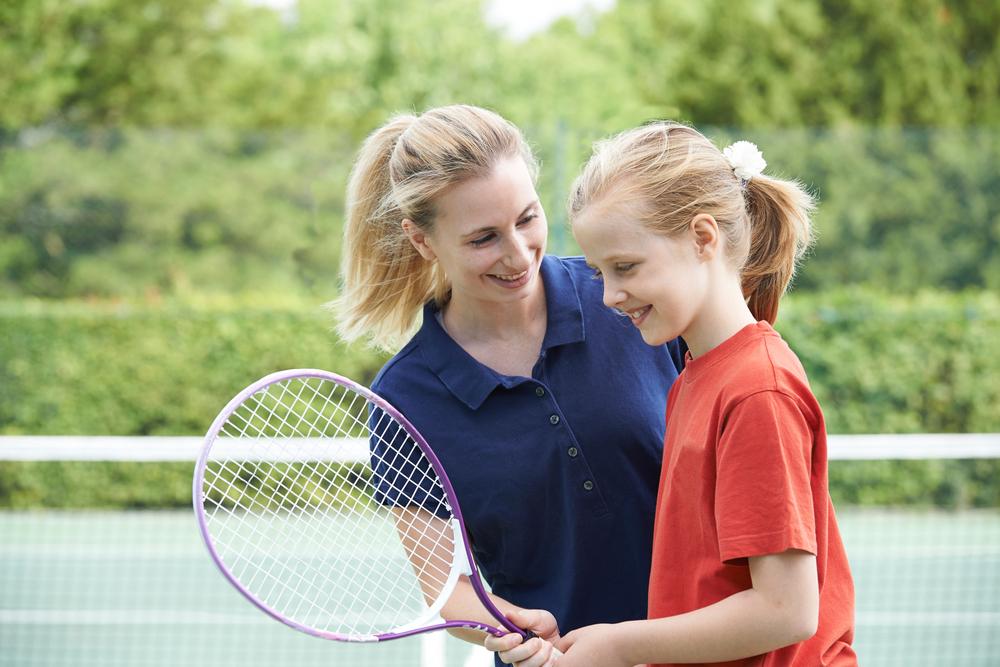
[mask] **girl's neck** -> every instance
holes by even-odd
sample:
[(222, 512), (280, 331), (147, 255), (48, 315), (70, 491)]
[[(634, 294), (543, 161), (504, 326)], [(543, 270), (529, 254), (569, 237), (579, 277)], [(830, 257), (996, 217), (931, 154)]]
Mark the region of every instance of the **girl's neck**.
[(445, 329), (461, 345), (472, 343), (485, 344), (544, 337), (547, 318), (545, 293), (540, 277), (535, 282), (536, 287), (528, 297), (513, 302), (501, 303), (482, 301), (454, 294), (442, 312)]
[(757, 321), (748, 307), (738, 283), (711, 295), (707, 298), (687, 329), (681, 336), (689, 348), (692, 358), (696, 358), (710, 351), (734, 335), (749, 324), (753, 324)]

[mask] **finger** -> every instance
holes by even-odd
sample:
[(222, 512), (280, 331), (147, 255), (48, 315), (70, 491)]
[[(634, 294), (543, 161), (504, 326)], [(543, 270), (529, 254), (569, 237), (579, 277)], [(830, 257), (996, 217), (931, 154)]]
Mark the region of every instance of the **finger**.
[(562, 653), (567, 653), (579, 637), (575, 630), (563, 636), (555, 643), (555, 647)]
[(527, 661), (531, 660), (541, 651), (545, 651), (543, 656), (546, 660), (550, 653), (550, 644), (541, 638), (535, 637), (507, 651), (499, 653), (500, 660), (508, 664), (512, 664), (517, 663), (518, 667), (524, 665), (527, 667), (539, 667), (544, 663), (544, 659), (539, 660), (532, 663)]
[(525, 644), (524, 648), (526, 649), (532, 646), (538, 647), (533, 654), (517, 660), (516, 667), (544, 667), (549, 661), (552, 656), (553, 648), (551, 644), (545, 641), (536, 638)]
[(521, 644), (523, 640), (522, 635), (515, 633), (510, 633), (499, 637), (488, 634), (484, 641), (484, 645), (487, 650), (495, 652), (505, 652)]
[(518, 609), (510, 612), (507, 616), (514, 624), (523, 629), (531, 630), (540, 636), (546, 637), (558, 632), (558, 627), (555, 618), (550, 612), (543, 610), (538, 610)]

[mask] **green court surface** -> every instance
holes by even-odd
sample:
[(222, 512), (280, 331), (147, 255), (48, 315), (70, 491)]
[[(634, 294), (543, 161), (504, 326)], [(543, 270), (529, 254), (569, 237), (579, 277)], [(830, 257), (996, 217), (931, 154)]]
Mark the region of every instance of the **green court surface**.
[[(254, 666), (469, 667), (492, 663), (488, 655), (452, 638), (407, 639), (376, 645), (346, 645), (310, 637), (275, 622), (250, 605), (226, 583), (208, 557), (191, 512), (0, 512), (0, 667), (33, 667)], [(839, 519), (853, 569), (857, 591), (857, 649), (863, 666), (982, 665), (1000, 665), (1000, 510), (954, 513), (841, 509)]]

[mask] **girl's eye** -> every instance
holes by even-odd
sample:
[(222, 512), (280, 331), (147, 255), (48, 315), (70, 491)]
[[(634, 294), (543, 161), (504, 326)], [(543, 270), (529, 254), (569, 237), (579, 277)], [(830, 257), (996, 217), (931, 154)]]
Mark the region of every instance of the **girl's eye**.
[(635, 263), (624, 263), (616, 265), (615, 269), (619, 274), (623, 274), (629, 272), (635, 267)]

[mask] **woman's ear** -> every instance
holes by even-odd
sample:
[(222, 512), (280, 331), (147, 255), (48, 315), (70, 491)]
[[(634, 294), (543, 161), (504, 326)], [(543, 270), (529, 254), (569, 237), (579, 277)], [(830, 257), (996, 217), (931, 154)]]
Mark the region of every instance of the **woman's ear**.
[(428, 243), (428, 234), (410, 219), (404, 218), (401, 223), (402, 229), (407, 236), (410, 242), (417, 251), (425, 260), (432, 261), (438, 259), (432, 248)]
[(698, 214), (690, 221), (689, 230), (691, 238), (695, 244), (696, 254), (699, 260), (708, 261), (714, 258), (719, 251), (720, 237), (718, 224), (714, 217), (707, 214)]

